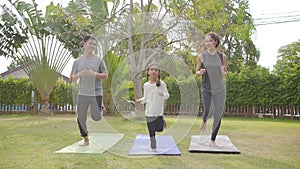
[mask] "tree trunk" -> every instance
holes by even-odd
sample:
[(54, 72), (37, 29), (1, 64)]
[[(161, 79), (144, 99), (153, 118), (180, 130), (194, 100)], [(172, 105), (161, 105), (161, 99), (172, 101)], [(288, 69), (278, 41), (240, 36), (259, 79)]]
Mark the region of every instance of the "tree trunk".
[[(136, 76), (135, 75), (133, 80), (134, 82), (134, 98), (135, 100), (142, 97), (142, 75), (143, 74), (139, 73)], [(136, 104), (135, 107), (135, 112), (138, 118), (139, 117), (143, 117), (144, 115), (144, 105), (140, 104)]]
[(38, 107), (37, 94), (37, 90), (34, 90), (34, 99), (33, 112), (36, 113), (38, 112)]
[(42, 108), (41, 112), (44, 114), (49, 114), (49, 105), (48, 107), (49, 100), (49, 96), (43, 96), (42, 99)]

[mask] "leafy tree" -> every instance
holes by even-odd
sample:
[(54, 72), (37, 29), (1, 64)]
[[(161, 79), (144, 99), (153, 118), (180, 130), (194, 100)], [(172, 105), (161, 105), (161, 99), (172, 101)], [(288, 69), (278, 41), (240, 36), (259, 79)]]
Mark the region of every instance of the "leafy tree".
[[(65, 9), (61, 8), (59, 4), (55, 5), (51, 2), (47, 7), (46, 14), (46, 19), (47, 23), (53, 34), (57, 35), (58, 39), (62, 43), (71, 51), (73, 58), (77, 58), (80, 54), (80, 50), (81, 48), (80, 43), (84, 37), (88, 34), (99, 34), (103, 33), (102, 31), (103, 23), (107, 16), (107, 2), (102, 0), (73, 0), (69, 2), (68, 7), (64, 8)], [(101, 42), (101, 37), (97, 39)]]
[[(128, 6), (125, 1), (121, 1), (117, 0), (113, 1), (113, 5), (112, 10), (108, 12), (106, 0), (99, 4), (95, 4), (97, 1), (87, 0), (75, 0), (70, 2), (68, 8), (62, 9), (57, 5), (50, 4), (47, 9), (47, 18), (51, 29), (59, 38), (62, 43), (67, 45), (72, 52), (74, 58), (79, 56), (78, 45), (83, 34), (89, 33), (96, 34), (100, 42), (98, 49), (100, 56), (116, 57), (120, 56), (124, 57), (128, 56), (125, 60), (129, 67), (134, 83), (134, 98), (139, 98), (142, 94), (142, 76), (141, 72), (144, 72), (145, 66), (156, 59), (162, 58), (162, 55), (167, 53), (159, 53), (162, 51), (171, 51), (171, 44), (180, 40), (173, 38), (167, 39), (166, 34), (179, 23), (180, 16), (172, 18), (173, 22), (166, 24), (166, 21), (171, 20), (165, 15), (171, 14), (172, 6), (168, 5), (167, 1), (160, 1), (155, 4), (151, 1), (146, 2), (142, 0), (138, 4), (131, 1)], [(101, 5), (97, 8), (93, 8), (96, 5)], [(114, 51), (108, 55), (109, 51)], [(105, 103), (107, 101), (105, 95)], [(163, 25), (168, 27), (163, 27)]]
[(300, 103), (300, 50), (300, 40), (297, 41), (282, 47), (278, 50), (279, 53), (277, 62), (275, 66), (273, 67), (275, 68), (274, 72), (279, 78), (280, 88), (279, 86), (280, 92), (280, 93), (283, 97), (280, 98), (283, 100), (279, 100), (283, 103), (281, 104), (292, 105), (299, 105)]
[(9, 70), (13, 70), (12, 69), (16, 68), (25, 64), (24, 60), (12, 60), (9, 66), (7, 66), (8, 71)]
[[(117, 18), (112, 27), (115, 28), (110, 35), (114, 36), (118, 36), (119, 42), (114, 49), (115, 52), (125, 57), (128, 65), (130, 65), (130, 72), (134, 86), (134, 99), (140, 98), (142, 95), (142, 75), (147, 65), (153, 62), (157, 63), (161, 68), (169, 70), (174, 70), (173, 73), (175, 73), (178, 67), (175, 67), (176, 63), (174, 61), (175, 59), (172, 55), (176, 52), (172, 51), (172, 45), (179, 44), (183, 39), (184, 35), (180, 36), (172, 36), (183, 30), (184, 27), (181, 21), (180, 15), (174, 17), (170, 17), (171, 11), (172, 9), (168, 1), (160, 1), (156, 3), (149, 1), (145, 2), (144, 0), (135, 3), (131, 0), (129, 3), (129, 8), (125, 9), (121, 16)], [(136, 105), (137, 112), (142, 109), (142, 106)]]
[[(191, 33), (191, 41), (186, 45), (191, 47), (191, 52), (196, 50), (199, 54), (203, 49), (203, 42), (204, 38), (203, 34), (213, 31), (218, 33), (223, 41), (221, 45), (225, 54), (227, 55), (228, 59), (228, 63), (229, 71), (239, 71), (239, 67), (244, 64), (249, 65), (254, 69), (259, 58), (259, 52), (256, 48), (251, 38), (252, 34), (254, 33), (255, 29), (251, 15), (249, 12), (249, 5), (248, 0), (224, 0), (226, 1), (214, 0), (209, 1), (203, 0), (197, 0), (189, 2), (184, 10), (184, 17), (192, 21), (197, 30), (196, 29), (192, 35)], [(173, 3), (174, 8), (173, 11), (174, 14), (178, 14), (180, 9), (178, 4), (181, 4), (185, 2), (184, 0), (174, 0)]]

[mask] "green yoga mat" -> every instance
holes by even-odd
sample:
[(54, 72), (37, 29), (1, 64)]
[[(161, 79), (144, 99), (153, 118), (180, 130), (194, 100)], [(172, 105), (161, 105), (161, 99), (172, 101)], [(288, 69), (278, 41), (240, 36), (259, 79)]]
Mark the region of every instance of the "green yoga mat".
[(89, 136), (89, 145), (87, 146), (80, 146), (83, 142), (83, 140), (82, 140), (71, 145), (63, 148), (60, 150), (53, 152), (56, 153), (77, 153), (96, 154), (102, 154), (114, 145), (124, 137), (124, 134), (120, 134), (104, 133), (90, 133)]

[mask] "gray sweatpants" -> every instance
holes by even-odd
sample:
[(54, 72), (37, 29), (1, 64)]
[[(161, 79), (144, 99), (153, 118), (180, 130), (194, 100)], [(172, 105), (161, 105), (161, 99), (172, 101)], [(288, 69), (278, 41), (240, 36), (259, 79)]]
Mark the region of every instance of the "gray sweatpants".
[(214, 118), (212, 131), (211, 140), (215, 140), (216, 138), (216, 136), (220, 127), (222, 115), (223, 115), (223, 111), (225, 106), (226, 92), (226, 90), (225, 90), (223, 91), (222, 91), (217, 94), (213, 95), (209, 92), (207, 92), (203, 91), (202, 94), (203, 105), (204, 107), (203, 122), (207, 123), (207, 119), (213, 116)]
[(102, 105), (102, 96), (88, 96), (78, 95), (77, 100), (77, 121), (79, 128), (81, 136), (84, 137), (88, 135), (87, 127), (86, 122), (87, 118), (87, 114), (88, 106), (90, 106), (91, 116), (93, 120), (97, 121), (101, 120), (102, 112), (103, 114)]

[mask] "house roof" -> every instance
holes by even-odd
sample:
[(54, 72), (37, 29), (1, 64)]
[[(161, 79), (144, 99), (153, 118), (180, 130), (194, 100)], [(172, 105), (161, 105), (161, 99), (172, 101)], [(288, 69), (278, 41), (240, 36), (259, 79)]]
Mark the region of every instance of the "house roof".
[(23, 69), (23, 65), (21, 65), (21, 66), (14, 68), (0, 74), (1, 78), (2, 77), (6, 76), (15, 72)]
[[(24, 66), (25, 65), (20, 65), (22, 66), (19, 66), (15, 68), (9, 70), (0, 74), (0, 77), (10, 76), (9, 75), (14, 73), (15, 72), (22, 70), (23, 70)], [(59, 74), (61, 75), (59, 76), (63, 78), (65, 82), (68, 82), (69, 81), (69, 77), (62, 75), (64, 74)]]

